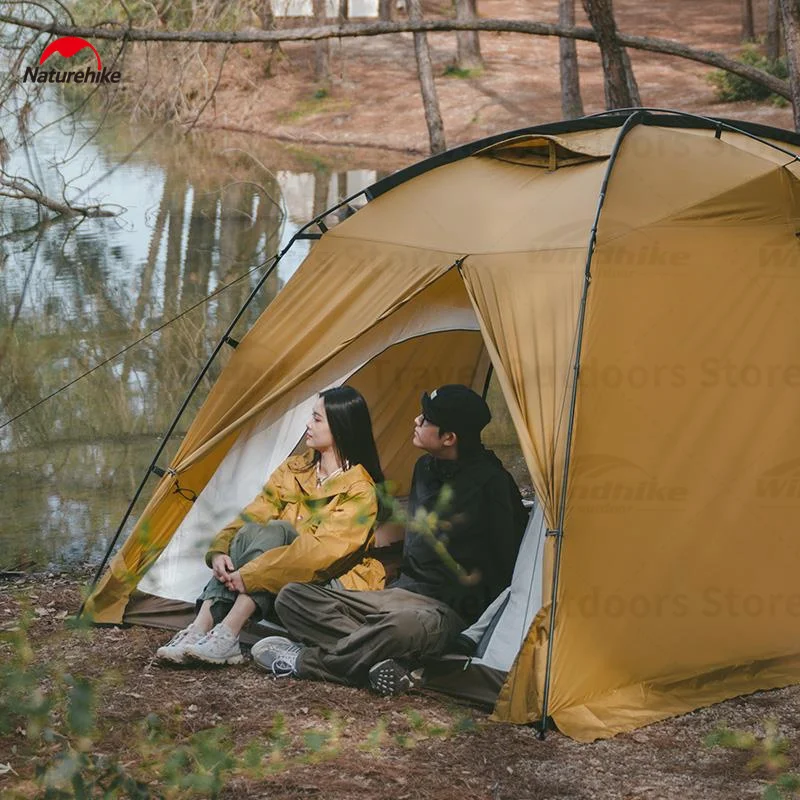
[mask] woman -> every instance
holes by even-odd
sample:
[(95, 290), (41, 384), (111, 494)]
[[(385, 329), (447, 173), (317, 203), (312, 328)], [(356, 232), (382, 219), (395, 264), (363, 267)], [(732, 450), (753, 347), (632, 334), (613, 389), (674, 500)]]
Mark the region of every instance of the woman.
[(383, 588), (384, 572), (381, 563), (365, 555), (375, 540), (373, 532), (378, 508), (375, 485), (383, 480), (368, 409), (362, 394), (347, 385), (320, 392), (307, 426), (305, 441), (310, 449), (301, 455), (291, 457), (275, 470), (257, 497), (214, 538), (205, 557), (214, 574), (198, 600), (199, 610), (195, 620), (155, 653), (158, 660), (181, 664), (192, 660), (215, 664), (233, 664), (243, 662), (238, 635), (248, 619), (258, 611), (261, 618), (270, 610), (275, 594), (289, 582), (314, 582), (338, 588), (369, 590)]

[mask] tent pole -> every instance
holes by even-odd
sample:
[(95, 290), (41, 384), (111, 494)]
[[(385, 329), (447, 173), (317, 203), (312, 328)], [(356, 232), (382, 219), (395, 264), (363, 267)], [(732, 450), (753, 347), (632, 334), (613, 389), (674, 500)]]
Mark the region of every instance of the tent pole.
[[(99, 565), (94, 574), (88, 590), (87, 597), (93, 592), (108, 562), (110, 555), (142, 492), (151, 473), (158, 471), (157, 462), (176, 427), (199, 385), (224, 345), (231, 341), (230, 334), (249, 306), (282, 259), (298, 239), (320, 238), (321, 234), (305, 234), (308, 229), (316, 224), (324, 233), (327, 229), (323, 222), (324, 218), (343, 206), (347, 207), (351, 201), (363, 194), (368, 196), (365, 188), (344, 199), (311, 220), (303, 226), (294, 234), (281, 252), (271, 257), (272, 263), (253, 289), (218, 341), (216, 346), (196, 377), (189, 391), (164, 435), (148, 467), (113, 536)], [(78, 618), (83, 614), (86, 602), (84, 599), (78, 612)]]
[[(216, 357), (230, 336), (233, 329), (267, 279), (273, 272), (280, 260), (281, 256), (273, 256), (274, 262), (265, 273), (251, 292), (227, 328), (204, 365), (199, 372), (190, 389), (167, 430), (163, 435), (160, 443), (133, 497), (130, 502), (108, 547), (94, 575), (89, 588), (89, 594), (93, 591), (108, 562), (109, 557), (134, 507), (144, 488), (151, 473), (156, 472), (157, 468), (157, 462), (161, 455), (196, 390)], [(85, 604), (85, 600), (79, 611), (78, 616), (82, 615)]]
[(490, 362), (487, 372), (481, 396), (485, 401), (487, 397), (490, 385), (491, 379), (493, 375), (493, 366)]
[(591, 280), (591, 264), (595, 246), (600, 214), (604, 203), (612, 169), (615, 163), (623, 139), (634, 126), (641, 123), (647, 113), (640, 110), (630, 115), (621, 128), (613, 147), (600, 190), (597, 207), (589, 239), (581, 300), (579, 311), (572, 388), (571, 392), (561, 495), (558, 512), (557, 525), (554, 530), (547, 531), (547, 535), (555, 537), (555, 553), (551, 594), (551, 605), (549, 617), (549, 630), (542, 701), (542, 714), (539, 735), (540, 740), (545, 738), (548, 724), (548, 713), (557, 601), (567, 490), (567, 484), (571, 453), (583, 337), (588, 291)]
[(715, 130), (715, 138), (720, 139), (723, 131), (734, 133), (745, 137), (783, 153), (796, 161), (800, 161), (800, 155), (762, 137), (738, 127), (731, 122), (702, 115), (678, 110), (661, 108), (635, 108), (613, 109), (586, 115), (583, 119), (601, 118), (621, 113), (630, 112), (632, 116), (638, 113), (644, 113), (648, 116), (655, 114), (662, 114), (675, 116), (707, 123), (708, 127)]

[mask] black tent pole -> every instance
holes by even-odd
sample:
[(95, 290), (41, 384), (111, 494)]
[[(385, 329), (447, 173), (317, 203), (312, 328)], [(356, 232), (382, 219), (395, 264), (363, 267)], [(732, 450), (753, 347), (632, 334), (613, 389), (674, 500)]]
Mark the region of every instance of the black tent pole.
[[(163, 435), (160, 443), (135, 493), (128, 506), (110, 543), (94, 575), (88, 591), (93, 591), (108, 561), (110, 555), (136, 503), (144, 488), (151, 473), (157, 471), (157, 463), (170, 438), (196, 390), (223, 346), (228, 340), (233, 329), (267, 279), (273, 272), (280, 260), (280, 256), (273, 256), (274, 262), (261, 278), (227, 328), (204, 365), (199, 372), (190, 389), (167, 430)], [(78, 615), (83, 612), (83, 603)]]
[(604, 203), (612, 169), (616, 160), (623, 139), (631, 129), (645, 118), (647, 112), (637, 111), (628, 117), (620, 130), (612, 150), (600, 190), (597, 207), (589, 239), (576, 338), (575, 363), (573, 369), (573, 379), (570, 403), (561, 496), (559, 506), (556, 529), (547, 531), (547, 535), (555, 537), (555, 553), (551, 593), (551, 605), (549, 619), (549, 627), (542, 704), (542, 714), (539, 738), (545, 738), (547, 728), (553, 648), (554, 644), (556, 612), (567, 490), (567, 484), (571, 453), (583, 337), (588, 291), (591, 280), (591, 263), (595, 246), (600, 214)]
[(677, 116), (701, 120), (716, 128), (715, 137), (719, 139), (723, 130), (739, 134), (780, 151), (796, 161), (800, 161), (800, 156), (783, 147), (727, 122), (685, 112), (666, 109), (645, 109), (637, 108), (601, 112), (589, 117), (601, 117), (609, 114), (630, 111), (630, 115), (621, 128), (609, 158), (609, 162), (602, 184), (588, 248), (583, 290), (578, 323), (576, 353), (569, 416), (561, 496), (556, 529), (548, 531), (547, 535), (555, 537), (555, 553), (549, 622), (549, 629), (542, 703), (542, 714), (539, 737), (545, 738), (547, 726), (557, 599), (567, 488), (567, 478), (570, 461), (582, 343), (588, 287), (591, 281), (591, 261), (593, 256), (600, 213), (603, 206), (612, 169), (624, 138), (636, 124), (646, 124), (652, 113), (668, 113)]

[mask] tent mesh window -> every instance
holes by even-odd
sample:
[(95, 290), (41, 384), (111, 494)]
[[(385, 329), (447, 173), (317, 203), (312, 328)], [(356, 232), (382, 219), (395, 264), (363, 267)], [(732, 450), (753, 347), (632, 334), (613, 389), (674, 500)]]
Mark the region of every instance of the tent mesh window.
[(507, 140), (477, 152), (476, 155), (485, 156), (509, 163), (546, 169), (552, 171), (559, 168), (608, 158), (608, 153), (572, 143), (568, 146), (560, 137), (543, 135), (533, 136), (525, 135)]

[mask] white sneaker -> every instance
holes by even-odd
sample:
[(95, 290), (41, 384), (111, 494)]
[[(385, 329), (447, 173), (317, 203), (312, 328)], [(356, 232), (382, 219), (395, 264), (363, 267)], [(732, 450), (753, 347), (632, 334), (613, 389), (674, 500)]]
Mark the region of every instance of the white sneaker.
[(186, 647), (184, 656), (189, 660), (219, 665), (228, 664), (241, 664), (244, 660), (239, 644), (239, 637), (235, 634), (222, 621), (197, 642)]
[(185, 656), (187, 647), (197, 643), (207, 634), (192, 624), (191, 623), (188, 627), (176, 633), (168, 643), (158, 648), (155, 655), (157, 660), (177, 664), (185, 664), (186, 660)]
[(285, 677), (296, 675), (296, 663), (298, 655), (303, 648), (301, 644), (293, 642), (286, 637), (272, 636), (261, 639), (252, 646), (251, 655), (256, 665), (278, 677)]

